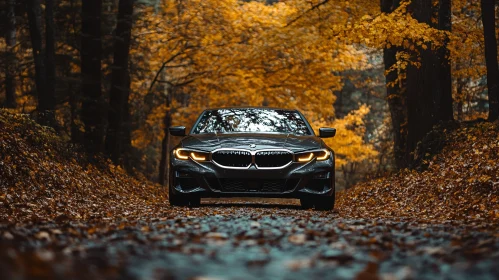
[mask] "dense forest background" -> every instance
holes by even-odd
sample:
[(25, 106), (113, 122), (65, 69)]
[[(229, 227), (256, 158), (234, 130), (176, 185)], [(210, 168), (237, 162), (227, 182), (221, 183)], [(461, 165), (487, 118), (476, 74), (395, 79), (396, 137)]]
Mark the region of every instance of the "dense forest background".
[(132, 173), (144, 174), (150, 180), (166, 184), (168, 146), (179, 140), (168, 137), (167, 128), (171, 125), (190, 125), (204, 108), (235, 105), (272, 106), (301, 109), (316, 129), (322, 126), (337, 127), (338, 136), (326, 142), (336, 150), (339, 185), (348, 187), (367, 176), (377, 176), (397, 169), (416, 166), (425, 160), (425, 155), (417, 152), (435, 125), (445, 126), (455, 121), (497, 121), (499, 114), (499, 78), (497, 44), (499, 19), (497, 0), (415, 0), (411, 2), (395, 0), (370, 1), (366, 0), (339, 1), (319, 0), (248, 1), (228, 0), (153, 0), (145, 1), (123, 0), (0, 0), (0, 104), (9, 111), (28, 114), (92, 156), (103, 156)]

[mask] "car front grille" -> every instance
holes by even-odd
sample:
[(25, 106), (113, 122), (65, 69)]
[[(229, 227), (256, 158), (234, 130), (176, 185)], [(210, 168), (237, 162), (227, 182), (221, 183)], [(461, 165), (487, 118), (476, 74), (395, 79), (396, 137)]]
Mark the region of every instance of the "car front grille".
[(251, 153), (247, 151), (231, 150), (222, 150), (212, 153), (212, 160), (221, 166), (230, 167), (242, 168), (247, 167), (252, 163), (252, 158)]
[(223, 178), (218, 180), (219, 184), (211, 180), (210, 184), (212, 188), (228, 193), (241, 192), (245, 192), (252, 193), (250, 192), (271, 193), (280, 193), (291, 190), (297, 185), (299, 179), (288, 179), (290, 180), (282, 179), (241, 179)]
[(242, 181), (244, 180), (232, 179), (221, 179), (221, 190), (227, 192), (244, 192), (248, 190), (248, 182)]
[(255, 154), (255, 164), (260, 168), (277, 168), (282, 167), (288, 164), (293, 161), (293, 154), (287, 151), (260, 151)]
[(268, 169), (285, 167), (286, 166), (293, 161), (293, 156), (292, 152), (284, 150), (275, 150), (257, 151), (253, 157), (250, 151), (240, 150), (224, 150), (215, 151), (212, 155), (212, 161), (223, 167), (238, 168), (246, 168), (253, 164), (255, 164), (257, 168)]

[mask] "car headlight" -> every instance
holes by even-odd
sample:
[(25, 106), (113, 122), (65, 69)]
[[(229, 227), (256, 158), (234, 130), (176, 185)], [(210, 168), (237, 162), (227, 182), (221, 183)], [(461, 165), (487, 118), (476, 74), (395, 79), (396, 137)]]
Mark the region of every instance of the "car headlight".
[(318, 161), (322, 161), (326, 160), (330, 158), (330, 151), (328, 150), (322, 150), (320, 151), (315, 153), (316, 158)]
[(205, 161), (209, 159), (209, 153), (196, 151), (186, 149), (182, 148), (178, 148), (174, 150), (174, 152), (175, 158), (181, 160), (186, 160), (190, 158), (196, 161)]
[(314, 153), (305, 153), (307, 154), (299, 155), (297, 157), (297, 161), (300, 162), (308, 162), (312, 160), (314, 156)]
[(326, 160), (330, 158), (331, 154), (329, 150), (324, 149), (322, 150), (309, 152), (297, 154), (295, 158), (296, 162), (309, 162), (315, 158), (318, 161), (322, 161)]

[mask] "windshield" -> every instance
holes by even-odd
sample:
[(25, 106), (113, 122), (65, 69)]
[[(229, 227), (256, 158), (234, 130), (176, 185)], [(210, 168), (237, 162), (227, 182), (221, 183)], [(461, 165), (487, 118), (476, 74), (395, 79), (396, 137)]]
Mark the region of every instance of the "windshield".
[(245, 108), (243, 109), (222, 109), (205, 111), (197, 124), (192, 131), (193, 134), (219, 133), (241, 133), (245, 132), (264, 133), (276, 133), (300, 135), (312, 135), (308, 125), (301, 115), (296, 111), (273, 109)]

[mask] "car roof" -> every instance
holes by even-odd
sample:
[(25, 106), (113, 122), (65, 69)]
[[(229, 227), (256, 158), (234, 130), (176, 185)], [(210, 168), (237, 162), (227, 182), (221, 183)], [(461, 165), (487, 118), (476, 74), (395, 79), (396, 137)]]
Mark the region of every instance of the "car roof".
[(234, 109), (255, 109), (270, 110), (274, 110), (293, 111), (299, 111), (296, 109), (283, 108), (275, 107), (257, 106), (231, 106), (229, 107), (221, 107), (209, 108), (205, 109), (205, 111), (216, 110), (223, 110), (223, 109), (227, 110)]

